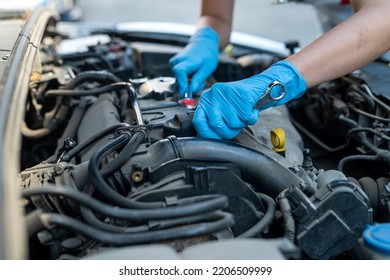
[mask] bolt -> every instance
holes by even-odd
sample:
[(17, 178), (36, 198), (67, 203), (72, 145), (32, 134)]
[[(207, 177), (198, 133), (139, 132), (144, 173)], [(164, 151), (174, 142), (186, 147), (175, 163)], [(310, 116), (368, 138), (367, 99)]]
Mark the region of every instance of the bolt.
[(142, 181), (143, 179), (143, 172), (141, 171), (136, 171), (134, 172), (133, 172), (132, 176), (132, 180), (137, 183)]

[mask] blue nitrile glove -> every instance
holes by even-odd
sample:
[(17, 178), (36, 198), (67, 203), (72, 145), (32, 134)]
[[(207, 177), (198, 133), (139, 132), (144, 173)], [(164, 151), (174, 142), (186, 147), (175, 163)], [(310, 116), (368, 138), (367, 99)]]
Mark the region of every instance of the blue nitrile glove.
[[(216, 83), (209, 89), (202, 94), (200, 102), (194, 116), (194, 125), (199, 135), (203, 137), (220, 139), (221, 138), (230, 139), (235, 137), (245, 126), (255, 124), (259, 116), (259, 112), (271, 106), (281, 105), (291, 100), (302, 96), (306, 89), (306, 83), (302, 76), (292, 64), (286, 61), (281, 61), (274, 64), (262, 73), (253, 76), (249, 78), (234, 82), (224, 83)], [(281, 82), (284, 86), (287, 93), (279, 100), (265, 106), (259, 109), (254, 109), (257, 102), (265, 93), (268, 86), (275, 81)], [(274, 88), (274, 90), (280, 90), (280, 86)]]
[(191, 37), (186, 47), (176, 55), (169, 60), (178, 85), (181, 97), (188, 92), (188, 76), (193, 75), (190, 84), (190, 92), (197, 92), (204, 88), (206, 79), (213, 73), (216, 68), (218, 63), (219, 43), (219, 36), (212, 28), (205, 26), (194, 33)]

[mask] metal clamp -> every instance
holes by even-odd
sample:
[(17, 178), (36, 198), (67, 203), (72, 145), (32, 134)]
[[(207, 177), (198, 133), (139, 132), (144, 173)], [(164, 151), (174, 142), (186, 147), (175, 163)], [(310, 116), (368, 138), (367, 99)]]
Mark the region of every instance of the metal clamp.
[[(259, 99), (254, 108), (255, 109), (259, 109), (263, 107), (269, 103), (277, 101), (284, 97), (284, 96), (286, 92), (285, 87), (281, 82), (277, 81), (274, 81), (270, 83), (267, 88), (264, 95)], [(275, 96), (272, 96), (271, 93), (272, 89), (277, 86), (279, 86), (281, 87), (281, 91), (279, 95)]]

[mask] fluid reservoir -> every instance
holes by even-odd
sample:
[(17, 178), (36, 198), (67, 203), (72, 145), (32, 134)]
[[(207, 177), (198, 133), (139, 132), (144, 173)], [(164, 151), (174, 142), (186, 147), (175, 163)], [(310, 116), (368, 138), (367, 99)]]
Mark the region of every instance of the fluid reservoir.
[(364, 231), (363, 236), (364, 242), (371, 255), (373, 259), (390, 260), (390, 223), (385, 223), (381, 224), (376, 224), (368, 226)]

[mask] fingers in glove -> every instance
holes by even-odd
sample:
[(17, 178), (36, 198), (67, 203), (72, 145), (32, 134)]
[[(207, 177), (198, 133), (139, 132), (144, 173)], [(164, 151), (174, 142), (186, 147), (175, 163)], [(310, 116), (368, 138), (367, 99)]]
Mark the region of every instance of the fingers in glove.
[(180, 57), (177, 55), (174, 56), (169, 59), (169, 63), (171, 67), (174, 67), (177, 63), (178, 65), (179, 61)]
[(232, 111), (227, 111), (223, 109), (225, 108), (219, 108), (216, 106), (208, 103), (207, 108), (207, 112), (210, 112), (210, 115), (214, 115), (214, 114), (222, 116), (223, 122), (221, 122), (221, 126), (223, 124), (232, 130), (240, 130), (246, 126), (247, 125), (240, 117), (236, 112)]
[(261, 110), (255, 109), (247, 113), (244, 113), (240, 116), (242, 121), (246, 124), (244, 125), (254, 125), (257, 121), (259, 117), (260, 111)]
[(217, 108), (210, 106), (209, 106), (206, 111), (207, 116), (208, 120), (208, 124), (212, 131), (221, 137), (221, 138), (228, 139), (234, 138), (235, 136), (239, 134), (241, 128), (238, 128), (234, 129), (230, 128), (228, 124), (221, 113)]
[(198, 133), (201, 137), (217, 139), (221, 139), (222, 138), (218, 135), (209, 127), (208, 122), (207, 116), (205, 112), (201, 106), (198, 106), (197, 110), (195, 112), (193, 120), (193, 123)]
[(219, 110), (223, 116), (229, 128), (234, 129), (241, 129), (248, 125), (252, 125), (256, 123), (259, 116), (259, 110), (254, 110), (251, 105), (246, 102), (238, 100), (232, 100), (227, 97), (234, 95), (230, 88), (223, 88), (227, 85), (223, 84), (216, 84), (215, 90), (215, 94), (218, 94), (219, 101), (217, 106), (215, 102), (210, 102), (207, 95), (202, 101), (207, 104), (207, 106), (219, 108)]
[(186, 60), (182, 62), (181, 62), (172, 68), (173, 73), (176, 77), (176, 81), (179, 87), (179, 91), (182, 97), (184, 93), (188, 92), (188, 75), (193, 73), (197, 71), (200, 66), (200, 61), (190, 61)]
[(197, 92), (203, 89), (205, 84), (205, 82), (207, 79), (212, 73), (215, 70), (214, 67), (210, 68), (210, 65), (206, 64), (203, 64), (196, 72), (192, 77), (190, 88), (191, 92)]
[(182, 69), (176, 69), (174, 68), (172, 69), (176, 78), (176, 83), (178, 87), (181, 97), (183, 97), (184, 93), (188, 92), (188, 83), (187, 81), (188, 77), (186, 72), (181, 70)]

